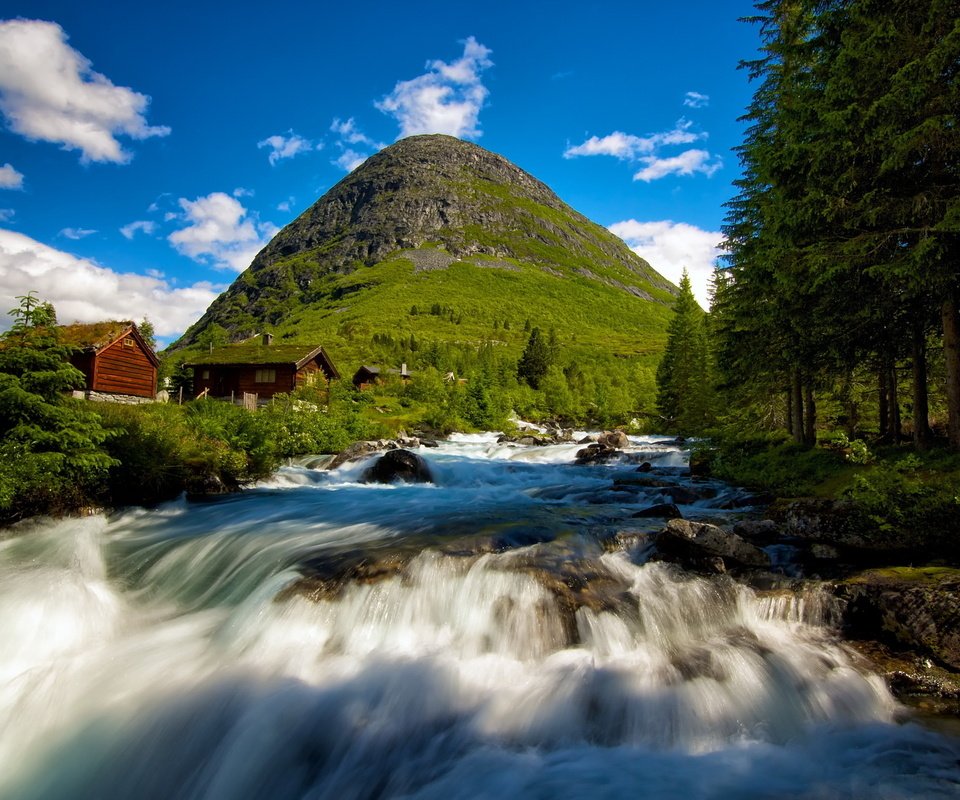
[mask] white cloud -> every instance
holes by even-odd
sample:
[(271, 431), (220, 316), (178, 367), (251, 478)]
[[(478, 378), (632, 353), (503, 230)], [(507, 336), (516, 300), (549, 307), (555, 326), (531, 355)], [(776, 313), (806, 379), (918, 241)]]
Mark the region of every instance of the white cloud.
[(0, 222), (10, 222), (15, 215), (15, 210), (8, 208), (0, 208)]
[(69, 228), (65, 228), (60, 231), (58, 235), (73, 240), (79, 240), (93, 234), (97, 233), (97, 230), (91, 229)]
[(463, 138), (477, 138), (481, 136), (478, 116), (489, 93), (481, 81), (481, 72), (494, 64), (489, 58), (491, 51), (471, 36), (465, 41), (463, 55), (452, 63), (435, 60), (427, 63), (427, 72), (413, 79), (398, 82), (391, 93), (375, 104), (379, 110), (392, 116), (400, 125), (399, 138), (418, 134), (441, 133)]
[(721, 232), (704, 230), (686, 223), (676, 223), (669, 220), (644, 222), (631, 219), (608, 226), (610, 231), (624, 240), (632, 250), (651, 264), (656, 270), (676, 284), (680, 281), (683, 269), (687, 269), (695, 296), (702, 307), (707, 309), (709, 301), (709, 283), (712, 277), (714, 265), (721, 252), (719, 246), (724, 237)]
[(299, 154), (316, 150), (322, 149), (322, 144), (314, 146), (314, 143), (290, 130), (287, 136), (281, 135), (273, 135), (257, 143), (257, 147), (261, 149), (267, 147), (271, 149), (268, 158), (271, 165), (275, 165), (279, 160), (291, 158)]
[(601, 155), (613, 156), (623, 160), (635, 160), (646, 154), (651, 154), (661, 147), (670, 145), (690, 143), (706, 137), (706, 133), (697, 133), (690, 130), (692, 122), (681, 118), (671, 130), (652, 134), (641, 137), (617, 131), (603, 137), (594, 136), (579, 145), (568, 147), (564, 154), (564, 158)]
[(2, 309), (16, 307), (16, 296), (35, 290), (39, 297), (55, 305), (60, 323), (91, 322), (106, 319), (141, 319), (146, 315), (153, 323), (159, 336), (169, 337), (179, 335), (202, 314), (223, 288), (207, 282), (201, 282), (178, 289), (155, 277), (130, 273), (118, 273), (90, 261), (48, 246), (17, 232), (0, 229), (0, 305)]
[(705, 107), (709, 104), (710, 98), (708, 95), (694, 91), (690, 91), (685, 94), (683, 105), (692, 108), (697, 109)]
[(152, 235), (156, 229), (156, 223), (148, 220), (137, 220), (121, 227), (119, 230), (126, 239), (132, 240), (137, 232), (142, 232), (148, 235)]
[(244, 187), (236, 187), (232, 193), (233, 196), (237, 198), (246, 197), (251, 197), (255, 196), (255, 191)]
[(353, 116), (345, 121), (335, 118), (332, 123), (330, 130), (338, 135), (341, 143), (346, 144), (363, 144), (378, 150), (384, 148), (385, 144), (376, 142), (371, 138), (358, 129)]
[(18, 19), (0, 22), (0, 108), (11, 130), (30, 139), (59, 143), (67, 150), (81, 150), (81, 161), (126, 163), (132, 156), (122, 149), (118, 135), (140, 140), (155, 136), (166, 136), (171, 132), (167, 126), (148, 126), (144, 115), (150, 98), (127, 87), (117, 87), (105, 76), (92, 70), (92, 62), (66, 43), (67, 36), (58, 24), (44, 21)]
[(646, 166), (633, 175), (634, 180), (640, 180), (647, 182), (659, 179), (671, 174), (688, 176), (697, 173), (701, 173), (711, 177), (722, 165), (722, 159), (712, 156), (708, 151), (697, 149), (690, 149), (674, 157), (661, 158), (654, 156), (644, 157), (640, 159)]
[(593, 136), (577, 146), (568, 146), (564, 153), (564, 158), (599, 155), (616, 157), (621, 160), (643, 164), (643, 168), (634, 173), (633, 179), (648, 182), (673, 174), (680, 175), (704, 174), (709, 177), (722, 167), (722, 160), (704, 149), (689, 149), (675, 156), (666, 156), (662, 154), (664, 148), (692, 143), (708, 137), (707, 132), (696, 132), (692, 130), (692, 122), (681, 117), (671, 130), (651, 134), (641, 137), (617, 131), (604, 137)]
[(19, 172), (10, 164), (6, 162), (0, 169), (0, 188), (5, 189), (22, 189), (24, 176)]
[(362, 164), (369, 156), (347, 148), (343, 152), (339, 157), (331, 162), (348, 172), (352, 171)]
[(218, 268), (227, 268), (241, 271), (247, 267), (255, 256), (279, 229), (270, 223), (260, 223), (257, 215), (249, 211), (236, 199), (222, 192), (215, 192), (192, 201), (181, 197), (179, 203), (184, 213), (183, 218), (190, 224), (171, 234), (168, 239), (177, 251), (201, 263), (209, 263)]
[(294, 205), (296, 201), (295, 197), (291, 196), (285, 200), (281, 202), (277, 205), (277, 210), (283, 212), (290, 212)]

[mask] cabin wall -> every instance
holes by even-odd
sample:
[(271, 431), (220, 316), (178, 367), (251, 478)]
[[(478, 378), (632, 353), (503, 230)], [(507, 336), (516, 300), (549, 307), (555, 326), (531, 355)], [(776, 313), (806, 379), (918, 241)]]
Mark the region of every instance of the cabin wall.
[[(294, 368), (290, 365), (239, 365), (235, 366), (201, 365), (194, 367), (194, 395), (200, 395), (206, 389), (211, 397), (240, 397), (245, 393), (257, 394), (259, 398), (270, 398), (277, 394), (291, 392), (295, 387)], [(256, 378), (257, 370), (275, 369), (275, 381), (268, 383), (257, 383)], [(203, 377), (205, 371), (209, 373), (207, 378)]]
[(88, 389), (99, 392), (114, 393), (153, 398), (156, 393), (157, 369), (137, 340), (133, 335), (128, 334), (92, 356), (92, 368), (88, 374)]

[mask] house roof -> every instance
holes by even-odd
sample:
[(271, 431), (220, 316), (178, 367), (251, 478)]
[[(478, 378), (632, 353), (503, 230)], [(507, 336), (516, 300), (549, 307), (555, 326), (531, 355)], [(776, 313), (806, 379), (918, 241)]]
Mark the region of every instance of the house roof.
[(69, 325), (58, 326), (63, 341), (67, 344), (85, 351), (98, 352), (122, 338), (128, 333), (132, 333), (155, 366), (159, 366), (159, 361), (152, 349), (144, 340), (133, 321), (106, 320), (94, 323), (76, 323)]
[(215, 348), (209, 353), (199, 353), (184, 363), (185, 367), (202, 366), (284, 365), (291, 365), (299, 369), (313, 359), (319, 357), (328, 365), (334, 378), (340, 378), (339, 373), (322, 346), (303, 344), (279, 344), (263, 345), (259, 343), (241, 343)]

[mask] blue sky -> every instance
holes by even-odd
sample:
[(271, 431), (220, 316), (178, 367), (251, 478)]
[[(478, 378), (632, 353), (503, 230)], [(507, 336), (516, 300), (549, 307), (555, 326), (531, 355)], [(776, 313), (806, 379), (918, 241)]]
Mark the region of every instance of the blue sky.
[(470, 4), (174, 2), (133, 4), (1, 0), (0, 21), (0, 303), (12, 308), (15, 296), (32, 289), (55, 304), (61, 321), (149, 317), (164, 342), (183, 332), (272, 236), (375, 150), (411, 133), (440, 132), (457, 135), (500, 153), (551, 186), (568, 204), (619, 235), (673, 281), (686, 265), (701, 299), (737, 168), (735, 154), (751, 89), (737, 63), (756, 54), (756, 31), (736, 18), (753, 12), (750, 2), (614, 3), (527, 2)]

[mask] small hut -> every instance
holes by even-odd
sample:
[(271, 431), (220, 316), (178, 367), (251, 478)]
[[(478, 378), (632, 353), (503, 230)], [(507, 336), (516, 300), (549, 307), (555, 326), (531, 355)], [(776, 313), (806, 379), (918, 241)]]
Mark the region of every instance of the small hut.
[(339, 378), (340, 374), (322, 346), (309, 344), (273, 344), (269, 333), (254, 342), (247, 342), (219, 347), (192, 357), (184, 366), (193, 370), (193, 386), (195, 395), (205, 394), (212, 397), (241, 397), (246, 394), (256, 395), (260, 399), (268, 399), (277, 394), (288, 393), (301, 386), (309, 386)]
[(157, 376), (159, 360), (132, 321), (105, 321), (95, 323), (60, 326), (63, 341), (77, 349), (71, 357), (71, 363), (85, 375), (85, 395), (91, 399), (120, 400), (124, 398), (151, 399), (156, 397)]

